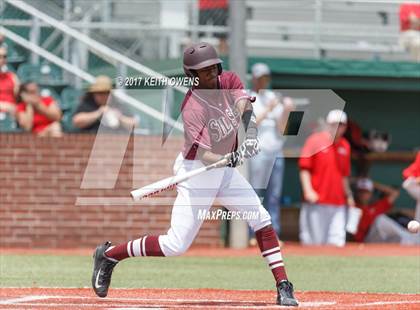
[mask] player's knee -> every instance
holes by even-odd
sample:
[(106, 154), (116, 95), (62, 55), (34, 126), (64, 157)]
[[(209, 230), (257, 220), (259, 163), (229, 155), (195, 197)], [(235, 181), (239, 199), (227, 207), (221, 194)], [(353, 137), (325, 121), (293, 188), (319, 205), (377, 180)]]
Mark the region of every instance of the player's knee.
[(271, 225), (271, 216), (263, 206), (260, 206), (258, 210), (258, 217), (257, 215), (255, 219), (249, 219), (248, 222), (249, 225), (253, 231), (257, 231), (266, 226)]
[(171, 246), (170, 251), (168, 251), (168, 254), (170, 254), (166, 256), (179, 256), (183, 254), (188, 250), (189, 246), (189, 244), (183, 243), (182, 244), (178, 244), (174, 245)]

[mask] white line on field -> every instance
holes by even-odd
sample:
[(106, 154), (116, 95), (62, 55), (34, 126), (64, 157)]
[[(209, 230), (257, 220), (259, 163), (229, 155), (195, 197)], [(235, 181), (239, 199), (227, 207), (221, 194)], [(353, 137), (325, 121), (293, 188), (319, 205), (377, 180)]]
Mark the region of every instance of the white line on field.
[[(0, 305), (15, 305), (33, 307), (56, 307), (60, 306), (65, 307), (105, 307), (109, 309), (125, 310), (142, 309), (141, 304), (147, 304), (148, 309), (161, 309), (169, 307), (174, 308), (185, 308), (186, 305), (181, 303), (221, 303), (213, 306), (230, 309), (263, 309), (275, 306), (274, 304), (258, 305), (246, 305), (254, 303), (262, 303), (257, 301), (244, 301), (232, 300), (210, 299), (185, 299), (147, 298), (113, 297), (102, 300), (99, 304), (93, 303), (85, 303), (89, 300), (99, 300), (95, 297), (75, 295), (29, 295), (21, 297), (3, 300), (0, 300)], [(379, 306), (392, 305), (415, 304), (420, 304), (420, 300), (408, 301), (380, 301), (352, 304), (347, 306), (358, 307)], [(310, 307), (330, 306), (338, 303), (334, 301), (314, 301), (312, 302), (301, 302), (299, 306)], [(30, 303), (33, 301), (47, 300), (48, 299), (81, 299), (84, 303), (77, 303), (73, 302), (65, 303)], [(188, 304), (188, 308), (199, 308), (203, 305), (197, 304)], [(140, 305), (127, 304), (127, 302), (139, 302)], [(229, 303), (236, 303), (236, 305), (229, 305)], [(348, 304), (342, 304), (345, 308)], [(109, 304), (105, 301), (114, 302)], [(168, 302), (170, 304), (161, 304)]]
[(0, 300), (0, 305), (7, 305), (16, 304), (24, 302), (40, 300), (48, 299), (50, 297), (48, 296), (30, 295), (29, 296), (25, 296), (17, 298), (10, 299), (4, 300)]
[[(184, 299), (176, 298), (172, 299), (158, 298), (145, 298), (137, 297), (139, 298), (119, 297), (108, 297), (105, 299), (100, 300), (103, 301), (114, 301), (131, 302), (143, 302), (160, 303), (164, 302), (177, 303), (197, 303), (204, 302), (219, 303), (239, 303), (243, 304), (256, 303), (260, 303), (262, 302), (252, 300), (246, 301), (240, 300), (218, 299)], [(96, 297), (72, 295), (46, 295), (41, 299), (72, 299), (93, 300), (91, 299), (98, 300), (98, 298)], [(326, 306), (336, 304), (336, 302), (315, 301), (313, 302), (302, 302), (301, 304), (308, 307)], [(252, 307), (266, 307), (266, 305), (256, 305)], [(228, 306), (233, 306), (231, 305), (225, 305)], [(219, 306), (224, 306), (223, 304)]]

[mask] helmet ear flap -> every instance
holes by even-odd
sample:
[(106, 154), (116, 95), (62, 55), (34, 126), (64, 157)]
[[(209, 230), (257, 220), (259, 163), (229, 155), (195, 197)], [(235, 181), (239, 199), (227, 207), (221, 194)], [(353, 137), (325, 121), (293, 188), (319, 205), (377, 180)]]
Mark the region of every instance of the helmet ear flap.
[(198, 77), (197, 71), (195, 70), (191, 70), (193, 69), (189, 70), (189, 71), (191, 75), (191, 77)]
[(223, 70), (222, 71), (222, 66), (219, 62), (219, 64), (217, 64), (218, 70), (218, 75), (221, 75)]
[(197, 76), (197, 74), (195, 70), (193, 70), (187, 69), (184, 65), (184, 71), (187, 76), (193, 78)]

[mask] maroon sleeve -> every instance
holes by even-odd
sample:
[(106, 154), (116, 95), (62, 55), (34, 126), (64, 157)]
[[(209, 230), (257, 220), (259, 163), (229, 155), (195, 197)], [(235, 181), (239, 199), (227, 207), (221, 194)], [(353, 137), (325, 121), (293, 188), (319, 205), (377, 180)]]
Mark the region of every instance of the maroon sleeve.
[(252, 102), (251, 98), (246, 91), (238, 75), (233, 72), (226, 72), (221, 76), (223, 88), (231, 90), (230, 93), (235, 103), (239, 100), (244, 98), (246, 99), (250, 99)]
[(205, 149), (211, 149), (211, 142), (207, 126), (206, 117), (204, 111), (201, 109), (187, 108), (183, 108), (182, 114), (184, 125), (184, 134), (186, 145), (190, 145), (192, 147), (195, 145)]

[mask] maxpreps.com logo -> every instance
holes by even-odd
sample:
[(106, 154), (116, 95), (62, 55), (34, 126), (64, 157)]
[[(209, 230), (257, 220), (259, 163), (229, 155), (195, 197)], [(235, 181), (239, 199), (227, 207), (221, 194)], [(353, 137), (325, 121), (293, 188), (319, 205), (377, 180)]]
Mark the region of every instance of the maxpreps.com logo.
[(260, 217), (260, 212), (256, 211), (231, 211), (221, 209), (213, 210), (207, 210), (203, 209), (198, 211), (197, 215), (197, 219), (200, 220), (207, 220), (205, 221), (212, 220), (256, 220)]

